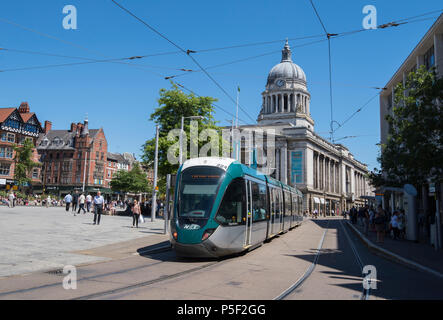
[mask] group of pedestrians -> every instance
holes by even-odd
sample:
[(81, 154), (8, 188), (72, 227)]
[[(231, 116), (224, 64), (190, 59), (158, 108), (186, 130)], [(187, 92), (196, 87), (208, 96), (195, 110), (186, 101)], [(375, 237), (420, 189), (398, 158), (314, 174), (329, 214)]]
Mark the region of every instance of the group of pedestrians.
[(405, 232), (405, 216), (403, 210), (395, 210), (390, 218), (380, 204), (375, 211), (373, 207), (366, 206), (358, 209), (353, 206), (349, 212), (349, 217), (352, 224), (357, 224), (363, 227), (363, 233), (367, 236), (370, 229), (374, 230), (376, 233), (376, 243), (384, 243), (385, 234), (390, 234), (393, 239), (400, 239), (404, 238)]
[[(99, 190), (94, 198), (89, 194), (86, 197), (83, 193), (79, 194), (75, 192), (73, 196), (69, 193), (64, 197), (64, 201), (66, 206), (66, 210), (68, 213), (72, 204), (72, 211), (74, 215), (79, 214), (83, 209), (83, 213), (90, 212), (92, 204), (93, 206), (94, 217), (93, 224), (95, 225), (99, 225), (101, 216), (105, 208), (105, 201)], [(78, 205), (78, 211), (76, 210)], [(85, 203), (86, 205), (86, 211), (85, 208)]]
[[(89, 194), (87, 195), (75, 193), (72, 196), (69, 192), (64, 198), (64, 202), (66, 207), (66, 211), (69, 212), (71, 208), (74, 215), (79, 214), (83, 209), (83, 214), (90, 212), (91, 208), (94, 213), (93, 225), (99, 225), (100, 223), (101, 216), (106, 207), (106, 202), (100, 192), (99, 190), (96, 196), (93, 197)], [(140, 204), (136, 199), (132, 202), (134, 203), (126, 202), (127, 209), (133, 217), (133, 222), (132, 227), (138, 228), (139, 221), (143, 219), (143, 213), (147, 214), (148, 209), (150, 213), (151, 204), (146, 202)], [(110, 205), (109, 209), (115, 213), (116, 208), (120, 204), (116, 201), (112, 201)], [(157, 209), (157, 213), (159, 213), (163, 207), (163, 203), (159, 202)], [(78, 211), (76, 210), (78, 205)], [(86, 205), (86, 211), (85, 208), (85, 203)]]

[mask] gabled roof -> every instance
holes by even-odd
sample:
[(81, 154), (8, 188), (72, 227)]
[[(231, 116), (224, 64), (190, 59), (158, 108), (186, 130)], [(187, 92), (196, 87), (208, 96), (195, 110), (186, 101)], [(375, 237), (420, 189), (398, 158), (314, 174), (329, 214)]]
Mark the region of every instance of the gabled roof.
[(21, 113), (21, 116), (22, 118), (25, 123), (29, 121), (29, 119), (36, 113)]
[(11, 114), (12, 112), (16, 110), (16, 108), (0, 108), (0, 122), (4, 122)]
[(107, 152), (107, 159), (111, 161), (115, 161), (119, 163), (128, 164), (130, 164), (129, 163), (124, 157), (122, 154), (116, 153)]

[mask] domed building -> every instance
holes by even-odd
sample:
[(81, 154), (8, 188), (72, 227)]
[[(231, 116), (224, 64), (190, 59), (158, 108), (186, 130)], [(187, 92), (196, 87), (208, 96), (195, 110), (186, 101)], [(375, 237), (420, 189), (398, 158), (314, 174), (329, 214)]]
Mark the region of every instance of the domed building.
[(268, 75), (265, 89), (262, 93), (262, 103), (257, 120), (257, 124), (240, 126), (232, 135), (235, 141), (241, 141), (240, 162), (251, 165), (253, 149), (257, 149), (257, 162), (259, 170), (287, 184), (297, 187), (304, 195), (304, 210), (311, 213), (315, 210), (324, 214), (338, 214), (353, 207), (365, 204), (366, 199), (372, 197), (373, 193), (366, 177), (367, 171), (367, 165), (356, 160), (346, 147), (341, 144), (335, 144), (314, 133), (314, 121), (310, 115), (311, 96), (308, 90), (306, 74), (300, 66), (293, 62), (291, 49), (287, 40), (282, 51), (281, 61), (271, 69)]
[(282, 123), (290, 122), (295, 125), (313, 129), (314, 123), (310, 116), (310, 94), (307, 88), (306, 76), (302, 68), (292, 61), (291, 50), (287, 40), (282, 52), (282, 57), (281, 62), (273, 67), (268, 75), (265, 91), (262, 94), (262, 107), (257, 120), (259, 124)]

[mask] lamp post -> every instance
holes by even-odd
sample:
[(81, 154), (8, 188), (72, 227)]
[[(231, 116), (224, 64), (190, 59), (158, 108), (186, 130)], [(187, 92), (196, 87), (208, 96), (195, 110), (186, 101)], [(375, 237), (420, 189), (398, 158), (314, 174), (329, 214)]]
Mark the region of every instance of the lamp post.
[(183, 133), (184, 123), (184, 119), (192, 119), (190, 120), (197, 119), (204, 119), (204, 117), (202, 116), (190, 116), (188, 117), (182, 117), (181, 120), (181, 127), (179, 141), (179, 162), (180, 166), (182, 165), (183, 161), (183, 152), (182, 148), (183, 142)]

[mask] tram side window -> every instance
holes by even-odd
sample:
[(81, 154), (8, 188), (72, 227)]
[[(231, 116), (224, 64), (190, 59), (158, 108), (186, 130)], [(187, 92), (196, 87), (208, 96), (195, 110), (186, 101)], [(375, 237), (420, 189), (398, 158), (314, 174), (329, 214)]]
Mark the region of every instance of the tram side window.
[(281, 194), (278, 189), (274, 189), (275, 199), (275, 212), (276, 218), (279, 218), (280, 216), (282, 204), (281, 201)]
[(243, 179), (235, 179), (227, 188), (217, 214), (216, 219), (219, 222), (226, 225), (231, 224), (243, 224), (246, 222), (242, 219), (246, 217), (245, 210), (245, 196), (244, 198), (245, 190), (245, 183)]
[(266, 218), (267, 213), (266, 198), (266, 187), (264, 184), (260, 184), (253, 182), (251, 182), (252, 186), (252, 196), (253, 222), (265, 220)]
[(290, 195), (292, 196), (292, 212), (294, 216), (298, 215), (299, 214), (298, 211), (298, 207), (297, 196), (294, 194)]
[(291, 193), (287, 192), (285, 192), (285, 216), (290, 216), (291, 214)]

